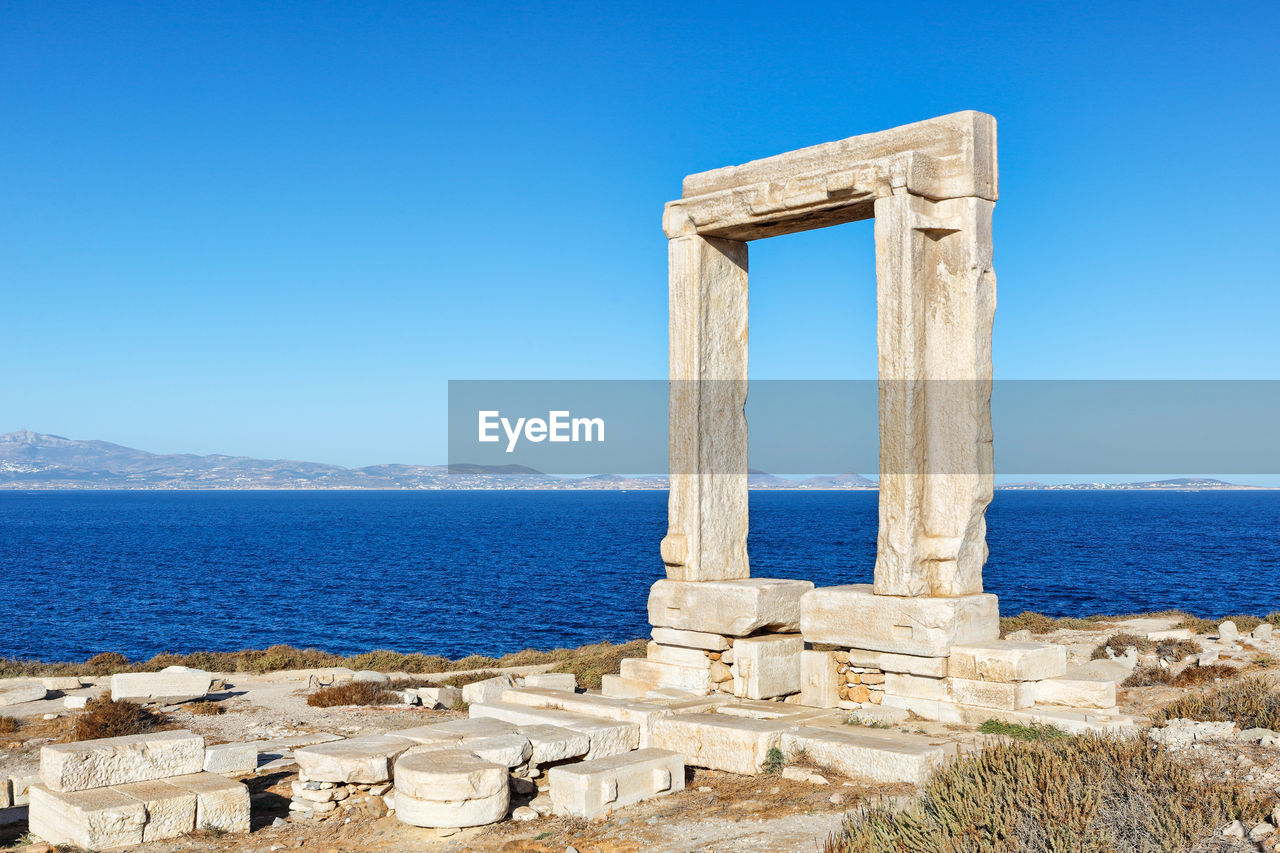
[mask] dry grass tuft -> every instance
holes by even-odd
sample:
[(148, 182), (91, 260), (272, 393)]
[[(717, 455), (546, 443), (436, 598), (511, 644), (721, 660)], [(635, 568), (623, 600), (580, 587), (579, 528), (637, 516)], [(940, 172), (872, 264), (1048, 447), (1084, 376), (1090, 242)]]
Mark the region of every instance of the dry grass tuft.
[(188, 703), (184, 705), (184, 709), (195, 715), (220, 715), (226, 713), (226, 708), (218, 702), (206, 700), (201, 700)]
[(927, 782), (919, 800), (899, 812), (888, 806), (865, 806), (851, 813), (840, 835), (828, 841), (824, 853), (960, 853), (1021, 853), (1027, 851), (1086, 853), (1147, 853), (1188, 849), (1230, 820), (1240, 818), (1251, 824), (1265, 817), (1269, 799), (1231, 780), (1208, 778), (1143, 737), (1124, 740), (1095, 736), (1062, 739), (999, 743), (943, 767)]
[(576, 651), (573, 657), (567, 659), (554, 668), (552, 672), (573, 673), (580, 688), (594, 689), (600, 687), (602, 675), (618, 673), (622, 659), (632, 657), (643, 658), (646, 654), (647, 640), (640, 639), (617, 645), (606, 642), (582, 647)]
[(1084, 618), (1072, 617), (1053, 617), (1038, 613), (1027, 611), (1013, 617), (1004, 617), (1000, 618), (1001, 636), (1020, 630), (1028, 630), (1033, 634), (1047, 634), (1057, 630), (1105, 630), (1108, 617), (1092, 616)]
[(129, 701), (116, 701), (103, 697), (88, 700), (84, 713), (76, 716), (70, 738), (71, 742), (129, 735), (143, 734), (161, 729), (167, 721), (165, 717)]
[(1274, 679), (1265, 675), (1239, 676), (1206, 692), (1191, 692), (1156, 710), (1151, 716), (1153, 724), (1162, 724), (1171, 719), (1182, 718), (1202, 721), (1233, 722), (1242, 729), (1259, 727), (1273, 729), (1280, 729), (1280, 695), (1276, 692)]
[(329, 707), (349, 705), (378, 705), (389, 704), (398, 700), (384, 685), (365, 681), (351, 681), (346, 683), (320, 688), (307, 696), (307, 704), (312, 707)]
[(1211, 664), (1203, 666), (1190, 666), (1184, 669), (1170, 681), (1173, 687), (1183, 688), (1201, 686), (1231, 679), (1236, 677), (1241, 673), (1238, 668), (1223, 664)]
[(1001, 735), (1024, 741), (1062, 739), (1070, 736), (1067, 732), (1054, 726), (1037, 724), (1025, 725), (991, 718), (987, 720), (979, 727), (978, 731), (984, 734)]
[(0, 716), (0, 734), (12, 734), (17, 732), (20, 726), (19, 721), (13, 718), (5, 716)]
[(1122, 687), (1129, 688), (1171, 685), (1174, 678), (1173, 674), (1167, 669), (1151, 666), (1139, 666), (1121, 683)]
[(1095, 660), (1124, 656), (1131, 648), (1136, 650), (1138, 654), (1145, 654), (1155, 651), (1156, 644), (1152, 641), (1128, 632), (1120, 632), (1109, 636), (1104, 643), (1094, 649), (1091, 657)]

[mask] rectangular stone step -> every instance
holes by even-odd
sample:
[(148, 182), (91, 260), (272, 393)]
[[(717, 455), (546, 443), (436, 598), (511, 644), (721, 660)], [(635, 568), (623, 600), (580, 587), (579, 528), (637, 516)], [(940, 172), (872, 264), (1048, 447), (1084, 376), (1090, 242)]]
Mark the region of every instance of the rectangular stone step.
[(952, 646), (948, 664), (948, 674), (953, 677), (975, 680), (1006, 682), (1034, 681), (1066, 675), (1066, 648), (1060, 645), (1012, 640), (995, 640), (977, 643), (959, 644)]
[(1101, 678), (1069, 678), (1063, 677), (1043, 680), (1036, 683), (1034, 688), (1035, 702), (1039, 704), (1058, 705), (1106, 709), (1116, 707), (1116, 684), (1113, 680)]
[(602, 758), (638, 749), (640, 744), (640, 725), (633, 723), (616, 721), (549, 708), (536, 708), (502, 702), (471, 704), (469, 711), (473, 717), (498, 719), (520, 726), (545, 724), (558, 726), (586, 734), (590, 739), (591, 744), (586, 759)]
[(685, 765), (681, 755), (672, 751), (651, 748), (607, 758), (552, 768), (549, 773), (550, 791), (553, 811), (556, 815), (589, 819), (650, 798), (683, 790)]
[(114, 790), (141, 802), (146, 810), (147, 821), (143, 829), (143, 843), (159, 840), (176, 838), (190, 833), (196, 828), (197, 798), (196, 794), (173, 785), (163, 780), (157, 780), (116, 786)]
[(620, 675), (630, 680), (649, 683), (659, 687), (669, 687), (704, 694), (710, 692), (712, 684), (709, 669), (680, 666), (643, 659), (623, 659), (620, 665)]
[(675, 715), (659, 720), (654, 724), (652, 746), (681, 754), (687, 764), (744, 775), (758, 775), (767, 759), (769, 750), (780, 747), (782, 734), (795, 728), (791, 723), (705, 713)]
[(51, 791), (60, 792), (78, 791), (202, 772), (205, 752), (204, 738), (190, 731), (179, 730), (148, 734), (48, 745), (41, 748), (40, 772), (43, 783)]
[(165, 780), (167, 784), (195, 794), (197, 799), (195, 825), (196, 829), (239, 834), (248, 833), (250, 828), (250, 793), (245, 785), (213, 773), (199, 773)]
[(601, 689), (602, 695), (614, 698), (633, 699), (644, 698), (650, 691), (657, 689), (657, 685), (649, 682), (626, 678), (615, 674), (604, 674), (601, 680)]
[(43, 784), (30, 786), (29, 830), (32, 834), (52, 844), (69, 844), (85, 850), (99, 850), (141, 844), (147, 819), (144, 802), (106, 787), (66, 792), (53, 791)]
[(652, 662), (696, 669), (709, 669), (711, 662), (704, 650), (665, 645), (655, 642), (649, 642), (646, 647), (646, 659)]
[(866, 730), (850, 726), (842, 730), (806, 727), (783, 733), (780, 747), (789, 760), (802, 752), (804, 760), (853, 778), (862, 778), (877, 782), (922, 784), (947, 757), (947, 749), (922, 737), (896, 732)]
[(669, 646), (677, 646), (708, 651), (721, 652), (727, 650), (730, 646), (728, 639), (720, 634), (663, 627), (654, 627), (651, 634), (654, 641)]
[(543, 688), (518, 688), (503, 692), (502, 701), (508, 704), (517, 704), (531, 707), (556, 709), (584, 715), (623, 722), (637, 723), (640, 727), (640, 748), (646, 747), (654, 721), (671, 713), (669, 709), (655, 704), (597, 694), (579, 694)]
[(373, 735), (310, 746), (295, 750), (294, 757), (300, 769), (310, 781), (341, 783), (373, 784), (390, 781), (395, 758), (417, 744), (413, 741), (402, 737)]

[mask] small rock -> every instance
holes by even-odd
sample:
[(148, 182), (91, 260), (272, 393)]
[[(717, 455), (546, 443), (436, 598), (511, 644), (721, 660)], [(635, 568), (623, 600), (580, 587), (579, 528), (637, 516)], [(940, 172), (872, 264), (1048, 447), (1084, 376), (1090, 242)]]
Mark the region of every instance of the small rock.
[(1277, 732), (1269, 729), (1255, 727), (1241, 731), (1236, 737), (1237, 739), (1249, 742), (1260, 743), (1269, 738), (1273, 739), (1280, 736)]
[(571, 845), (566, 847), (564, 853), (579, 853), (576, 847)]
[(535, 793), (537, 789), (536, 785), (532, 780), (516, 777), (510, 777), (509, 784), (512, 792), (519, 795), (530, 795)]
[(82, 696), (66, 696), (64, 699), (64, 707), (69, 710), (81, 710), (86, 708), (88, 697)]
[(1264, 622), (1255, 627), (1251, 633), (1252, 638), (1258, 640), (1267, 641), (1272, 638), (1273, 630), (1273, 626), (1269, 623)]
[(651, 817), (646, 820), (646, 825), (656, 825), (659, 821), (657, 817)]
[(42, 716), (45, 721), (58, 719), (60, 715), (56, 713), (47, 713)]
[(821, 775), (816, 773), (810, 773), (808, 776), (806, 781), (814, 785), (823, 786), (829, 785), (829, 781)]
[(1218, 662), (1220, 654), (1218, 650), (1214, 649), (1205, 651), (1199, 654), (1197, 658), (1197, 662), (1199, 666), (1205, 666)]
[(1250, 831), (1248, 836), (1250, 840), (1256, 842), (1271, 835), (1276, 831), (1276, 827), (1266, 821), (1258, 824)]
[(1006, 635), (1005, 639), (1013, 641), (1019, 641), (1028, 642), (1033, 640), (1033, 636), (1031, 631), (1027, 629), (1017, 630)]
[(540, 816), (537, 811), (527, 806), (522, 806), (515, 809), (511, 814), (511, 819), (518, 821), (529, 821), (538, 819)]
[(1230, 838), (1244, 839), (1247, 834), (1247, 830), (1244, 824), (1240, 821), (1236, 820), (1221, 829), (1221, 836)]
[(1221, 623), (1218, 627), (1218, 638), (1224, 642), (1234, 642), (1239, 638), (1239, 634), (1237, 626), (1233, 621), (1228, 620)]
[(699, 793), (711, 793), (713, 789), (709, 786), (701, 786), (697, 789)]
[[(273, 820), (272, 825), (271, 823), (272, 828), (280, 828), (288, 826), (288, 822), (281, 818), (278, 817)], [(272, 849), (276, 849), (274, 846)]]
[(389, 783), (382, 783), (373, 785), (369, 789), (370, 793), (376, 796), (382, 796), (392, 789), (392, 785)]
[(838, 793), (835, 793), (830, 796), (828, 801), (833, 805), (839, 806), (844, 804), (845, 800), (844, 796)]

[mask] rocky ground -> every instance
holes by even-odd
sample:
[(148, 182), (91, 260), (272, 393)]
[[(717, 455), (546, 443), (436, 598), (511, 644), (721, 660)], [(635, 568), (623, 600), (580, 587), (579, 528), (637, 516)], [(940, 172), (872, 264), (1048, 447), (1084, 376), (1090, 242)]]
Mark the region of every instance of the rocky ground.
[[(839, 827), (846, 809), (886, 797), (910, 797), (910, 787), (871, 786), (814, 767), (821, 781), (799, 780), (797, 771), (751, 778), (690, 768), (684, 792), (629, 807), (600, 822), (548, 817), (453, 832), (419, 829), (401, 823), (375, 798), (345, 808), (338, 816), (317, 824), (288, 821), (290, 784), (298, 778), (286, 759), (275, 769), (245, 780), (252, 790), (253, 830), (248, 836), (196, 837), (142, 846), (142, 851), (268, 851), (298, 849), (352, 853), (413, 850), (523, 853), (641, 853), (817, 851)], [(309, 707), (305, 700), (312, 673), (297, 671), (266, 674), (227, 674), (227, 690), (215, 697), (226, 713), (214, 715), (195, 714), (182, 705), (167, 710), (173, 725), (206, 735), (208, 743), (277, 739), (318, 732), (352, 735), (380, 733), (461, 716), (460, 712), (407, 707)], [(1187, 759), (1271, 793), (1280, 792), (1280, 743), (1265, 738), (1242, 740), (1237, 732), (1220, 726), (1169, 733), (1168, 744)], [(1147, 619), (1095, 624), (1035, 636), (1067, 646), (1071, 666), (1114, 671), (1118, 678), (1138, 665), (1159, 666), (1158, 660), (1133, 654), (1095, 659), (1094, 650), (1108, 637), (1120, 632), (1141, 636), (1171, 627), (1172, 619)], [(0, 777), (34, 774), (41, 745), (65, 737), (74, 716), (55, 698), (23, 709), (23, 724), (17, 733), (0, 736)], [(1280, 654), (1272, 642), (1215, 640), (1201, 633), (1194, 639), (1226, 665), (1265, 671)], [(1120, 690), (1121, 711), (1139, 717), (1191, 690), (1207, 690), (1210, 684), (1188, 689), (1161, 685)], [(972, 749), (989, 737), (960, 728), (912, 720), (906, 730), (945, 734)], [(21, 823), (0, 827), (0, 848), (38, 852)], [(85, 695), (101, 692), (100, 688), (77, 691)]]

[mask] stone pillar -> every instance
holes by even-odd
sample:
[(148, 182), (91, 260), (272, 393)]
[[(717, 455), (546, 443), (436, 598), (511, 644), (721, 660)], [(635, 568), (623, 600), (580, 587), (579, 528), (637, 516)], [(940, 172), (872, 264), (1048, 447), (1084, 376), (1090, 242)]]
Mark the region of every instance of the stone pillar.
[(877, 275), (880, 455), (879, 532), (874, 578), (875, 594), (901, 596), (960, 596), (982, 592), (981, 570), (987, 556), (984, 515), (994, 484), (990, 408), (992, 374), (991, 341), (995, 302), (991, 225), (994, 202), (973, 196), (934, 201), (899, 190), (874, 202)]
[(746, 398), (748, 321), (747, 250), (746, 242), (695, 235), (677, 236), (669, 240), (670, 360), (669, 436), (670, 452), (669, 530), (660, 547), (670, 580), (697, 581), (744, 579), (750, 575), (746, 548), (748, 521)]

